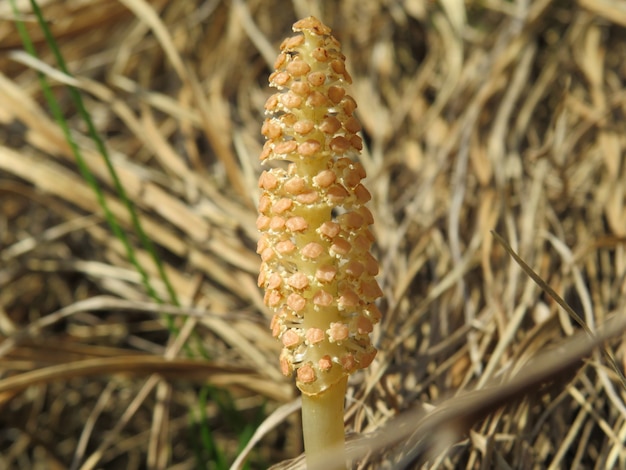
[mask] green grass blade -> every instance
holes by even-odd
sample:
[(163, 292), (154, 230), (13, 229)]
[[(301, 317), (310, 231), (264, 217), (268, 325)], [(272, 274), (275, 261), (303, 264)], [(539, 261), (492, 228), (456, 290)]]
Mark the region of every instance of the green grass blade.
[[(143, 247), (147, 250), (156, 266), (160, 276), (166, 287), (172, 303), (179, 305), (176, 293), (164, 269), (163, 264), (156, 252), (154, 245), (144, 231), (134, 206), (129, 199), (112, 163), (106, 146), (96, 129), (79, 92), (74, 86), (67, 86), (70, 96), (80, 116), (87, 126), (89, 135), (95, 144), (104, 161), (117, 193), (130, 215), (134, 230), (138, 236)], [(64, 59), (36, 1), (31, 0), (31, 6), (49, 46), (56, 59), (59, 69), (67, 75), (71, 76)], [(156, 301), (161, 302), (156, 293), (150, 285), (147, 274), (136, 258), (128, 240), (120, 229), (116, 221), (112, 218), (116, 236), (123, 237), (129, 259), (139, 271), (150, 294)], [(84, 176), (90, 174), (89, 179), (92, 186), (98, 193), (99, 202), (104, 209), (106, 204), (101, 191), (87, 167), (81, 154), (74, 143), (72, 149)], [(66, 130), (68, 124), (64, 123), (64, 130), (66, 137), (71, 138), (70, 134)], [(55, 115), (58, 121), (62, 116)], [(107, 216), (107, 222), (112, 223)]]
[[(55, 97), (48, 81), (43, 74), (39, 74), (40, 85), (47, 103), (54, 118), (60, 127), (67, 142), (76, 160), (80, 173), (95, 194), (99, 205), (102, 209), (106, 221), (116, 237), (122, 242), (129, 260), (140, 275), (150, 297), (158, 303), (163, 303), (151, 285), (147, 273), (136, 258), (134, 251), (125, 233), (121, 228), (108, 206), (106, 199), (94, 176), (89, 169), (64, 117), (58, 102)], [(11, 5), (16, 16), (16, 25), (25, 49), (31, 56), (38, 57), (34, 45), (23, 23), (20, 19), (15, 0), (11, 0)], [(38, 6), (32, 1), (34, 10), (48, 42), (58, 59), (60, 53)], [(78, 95), (81, 106), (82, 112), (86, 112), (79, 95), (75, 88), (70, 86), (69, 89), (73, 99)], [(90, 126), (90, 134), (94, 126)], [(96, 138), (100, 143), (102, 139)], [(63, 71), (67, 73), (66, 67)], [(109, 159), (104, 159), (110, 163)]]
[[(206, 386), (199, 393), (199, 419), (194, 421), (192, 428), (197, 430), (192, 437), (192, 442), (201, 446), (196, 448), (197, 463), (203, 468), (208, 460), (212, 468), (221, 470), (228, 468), (227, 459), (217, 444), (206, 415), (206, 403), (208, 398), (215, 403), (242, 443), (247, 442), (251, 434), (250, 423), (243, 422), (228, 391)], [(124, 231), (109, 208), (103, 192), (85, 160), (76, 141), (73, 137), (68, 123), (45, 75), (39, 73), (38, 77), (43, 94), (54, 118), (60, 127), (77, 163), (81, 175), (93, 191), (102, 210), (106, 221), (114, 235), (122, 242), (129, 261), (141, 276), (142, 282), (149, 296), (157, 303), (164, 303), (152, 286), (147, 272), (136, 257), (133, 247)], [(89, 135), (104, 161), (118, 196), (128, 212), (134, 229), (143, 247), (150, 255), (168, 292), (170, 300), (174, 305), (179, 305), (178, 297), (165, 271), (164, 266), (155, 249), (154, 245), (143, 229), (139, 217), (122, 184), (112, 163), (105, 143), (97, 131), (78, 89), (72, 86), (67, 86), (70, 97), (79, 115), (86, 125)], [(36, 1), (31, 0), (31, 6), (60, 70), (68, 76), (72, 76), (67, 67), (63, 56)], [(34, 45), (22, 21), (14, 0), (10, 0), (16, 20), (16, 25), (25, 49), (32, 57), (38, 57)], [(175, 335), (179, 331), (171, 317), (166, 315), (169, 330)], [(200, 346), (198, 349), (201, 356), (209, 358), (197, 337)], [(187, 355), (192, 355), (190, 351), (186, 346)]]

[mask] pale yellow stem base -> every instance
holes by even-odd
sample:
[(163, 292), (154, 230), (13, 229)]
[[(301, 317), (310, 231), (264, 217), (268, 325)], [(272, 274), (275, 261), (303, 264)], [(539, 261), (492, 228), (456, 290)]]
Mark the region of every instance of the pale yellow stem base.
[(345, 377), (325, 391), (317, 395), (302, 395), (302, 417), (305, 452), (306, 456), (307, 470), (346, 470), (345, 455), (344, 408), (344, 402), (347, 384), (347, 377)]

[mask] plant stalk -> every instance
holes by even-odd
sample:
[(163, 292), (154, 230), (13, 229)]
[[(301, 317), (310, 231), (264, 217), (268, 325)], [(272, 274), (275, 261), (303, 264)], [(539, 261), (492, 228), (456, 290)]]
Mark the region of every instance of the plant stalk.
[[(346, 470), (344, 419), (344, 402), (347, 385), (347, 375), (324, 392), (314, 395), (302, 394), (302, 419), (307, 470)], [(334, 457), (332, 463), (328, 461), (331, 455)]]

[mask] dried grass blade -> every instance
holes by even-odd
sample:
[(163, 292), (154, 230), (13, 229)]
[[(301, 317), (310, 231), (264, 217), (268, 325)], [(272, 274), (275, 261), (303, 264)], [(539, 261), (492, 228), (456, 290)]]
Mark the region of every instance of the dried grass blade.
[[(590, 338), (595, 341), (597, 337), (591, 330), (585, 321), (551, 288), (531, 267), (527, 265), (504, 239), (496, 231), (491, 231), (492, 234), (508, 253), (524, 271), (537, 285), (566, 311), (570, 316), (574, 320), (579, 324)], [(603, 347), (602, 350), (609, 364), (619, 379), (624, 390), (626, 390), (626, 378), (619, 367), (615, 358), (611, 351)]]
[(169, 360), (158, 356), (147, 356), (131, 355), (90, 359), (55, 365), (27, 372), (0, 380), (0, 394), (24, 389), (30, 386), (43, 384), (58, 380), (62, 380), (93, 375), (106, 375), (123, 373), (142, 376), (152, 374), (158, 374), (165, 377), (195, 380), (204, 380), (216, 377), (221, 385), (228, 385), (233, 377), (233, 383), (247, 387), (247, 383), (241, 380), (241, 375), (250, 376), (249, 386), (252, 391), (258, 389), (259, 382), (254, 380), (254, 370), (214, 364), (210, 362), (177, 358)]

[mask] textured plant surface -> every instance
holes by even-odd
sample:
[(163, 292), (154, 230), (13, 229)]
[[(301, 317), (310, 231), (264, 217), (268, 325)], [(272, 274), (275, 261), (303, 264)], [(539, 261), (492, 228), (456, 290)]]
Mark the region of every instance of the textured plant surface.
[(294, 30), (304, 33), (283, 41), (269, 84), (280, 91), (268, 99), (265, 107), (269, 116), (261, 129), (267, 140), (260, 158), (265, 162), (291, 162), (262, 173), (259, 183), (261, 193), (257, 226), (263, 233), (257, 246), (263, 260), (258, 284), (266, 289), (264, 301), (275, 313), (272, 320), (272, 333), (285, 345), (279, 360), (283, 375), (290, 375), (295, 369), (298, 387), (308, 395), (321, 392), (355, 370), (368, 366), (376, 354), (369, 337), (374, 324), (380, 320), (380, 312), (373, 303), (382, 293), (374, 277), (378, 271), (378, 264), (369, 252), (374, 238), (368, 227), (373, 221), (372, 214), (365, 206), (371, 196), (360, 181), (366, 176), (363, 166), (354, 160), (362, 147), (361, 138), (355, 134), (362, 128), (354, 115), (356, 103), (346, 92), (346, 85), (351, 82), (338, 41), (330, 35), (330, 29), (312, 17), (294, 23)]
[[(356, 468), (513, 468), (625, 468), (625, 397), (601, 354), (578, 363), (577, 373), (557, 374), (562, 352), (579, 344), (578, 326), (515, 265), (489, 232), (497, 230), (541, 276), (573, 305), (593, 330), (626, 312), (626, 179), (625, 18), (621, 1), (348, 0), (332, 1), (47, 0), (40, 5), (76, 82), (61, 75), (27, 0), (16, 2), (42, 62), (26, 61), (8, 1), (0, 1), (0, 450), (0, 469), (100, 468), (104, 469), (229, 468), (242, 442), (256, 429), (257, 415), (268, 417), (251, 452), (242, 452), (251, 470), (304, 468), (304, 459), (288, 460), (302, 452), (301, 426), (293, 411), (295, 386), (276, 367), (281, 346), (268, 327), (271, 315), (256, 284), (259, 271), (257, 216), (259, 159), (265, 139), (259, 134), (277, 49), (295, 19), (314, 15), (327, 21), (347, 57), (367, 149), (359, 158), (367, 171), (380, 271), (377, 277), (385, 291), (384, 316), (374, 330), (378, 355), (368, 369), (352, 375), (347, 387), (344, 420), (348, 453), (368, 437)], [(43, 72), (78, 145), (160, 298), (169, 298), (160, 274), (133, 232), (133, 225), (68, 93), (67, 82), (78, 85), (97, 130), (104, 138), (121, 181), (160, 257), (183, 308), (170, 311), (189, 320), (174, 339), (160, 313), (167, 307), (153, 305), (125, 251), (103, 219), (101, 210), (47, 105), (37, 78)], [(533, 358), (544, 351), (551, 355), (541, 363), (557, 365), (551, 381), (514, 389), (503, 402), (486, 392), (537, 368)], [(193, 327), (211, 360), (184, 361), (181, 343)], [(207, 381), (230, 392), (232, 399), (225, 407), (197, 392)], [(626, 358), (623, 337), (605, 342), (621, 363)], [(436, 407), (439, 423), (422, 421), (414, 414)], [(286, 167), (295, 161), (270, 161), (262, 168)], [(159, 389), (145, 376), (158, 372)], [(213, 430), (214, 442), (206, 442), (205, 429)], [(459, 398), (469, 390), (473, 403)], [(220, 466), (210, 454), (222, 454)]]

